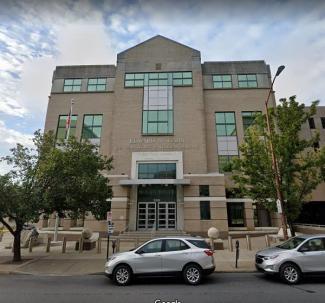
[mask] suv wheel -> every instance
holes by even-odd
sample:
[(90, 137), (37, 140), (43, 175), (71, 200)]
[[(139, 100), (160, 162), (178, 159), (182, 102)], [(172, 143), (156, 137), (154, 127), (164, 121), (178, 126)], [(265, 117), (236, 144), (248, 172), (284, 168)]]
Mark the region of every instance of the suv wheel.
[(113, 278), (115, 283), (120, 286), (125, 286), (129, 284), (131, 280), (132, 276), (132, 274), (131, 270), (128, 266), (124, 265), (120, 265), (119, 267), (118, 265), (114, 271)]
[(301, 272), (299, 268), (295, 265), (291, 263), (287, 263), (287, 264), (282, 265), (280, 269), (280, 276), (282, 280), (289, 284), (296, 284), (300, 281), (301, 277)]
[(183, 271), (183, 277), (185, 281), (189, 284), (193, 285), (197, 285), (201, 282), (202, 278), (202, 272), (201, 268), (197, 265), (193, 264), (188, 264)]

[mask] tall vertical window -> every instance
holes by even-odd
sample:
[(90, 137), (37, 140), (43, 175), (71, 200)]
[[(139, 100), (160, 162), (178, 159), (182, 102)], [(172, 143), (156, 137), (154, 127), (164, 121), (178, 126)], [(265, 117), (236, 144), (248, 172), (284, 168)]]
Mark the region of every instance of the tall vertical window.
[[(67, 139), (68, 125), (67, 121), (68, 119), (68, 115), (60, 115), (58, 121), (58, 125), (56, 135), (56, 139), (59, 140), (63, 140)], [(70, 124), (70, 128), (69, 137), (71, 136), (75, 136), (76, 131), (77, 115), (72, 115)]]
[(202, 197), (206, 197), (210, 196), (209, 189), (209, 185), (199, 185), (199, 195)]
[(253, 125), (257, 115), (261, 113), (260, 111), (244, 111), (242, 112), (242, 116), (244, 132), (252, 125)]
[(200, 219), (203, 220), (210, 220), (211, 218), (210, 205), (210, 201), (200, 201)]
[(241, 88), (254, 88), (258, 87), (257, 78), (256, 74), (239, 74), (238, 77), (238, 86)]
[(147, 135), (164, 134), (173, 134), (173, 103), (172, 86), (145, 86), (144, 89), (143, 106), (142, 129), (142, 133)]
[(217, 145), (218, 153), (219, 171), (224, 171), (224, 167), (229, 163), (232, 158), (238, 156), (238, 150), (237, 137), (235, 117), (235, 112), (218, 112), (215, 114), (216, 120), (216, 127)]
[(102, 128), (102, 115), (84, 115), (83, 127), (82, 132), (82, 138), (85, 139), (89, 140), (92, 144), (96, 145), (100, 145), (100, 141)]
[(92, 78), (88, 79), (88, 91), (105, 91), (106, 89), (107, 78)]
[(76, 92), (81, 90), (81, 79), (65, 79), (64, 82), (64, 89), (63, 87), (64, 92)]
[(213, 75), (213, 87), (216, 88), (232, 88), (232, 82), (231, 75)]
[(325, 129), (325, 117), (321, 117), (321, 120), (322, 128)]
[(315, 129), (315, 125), (314, 118), (309, 118), (308, 121), (310, 129)]

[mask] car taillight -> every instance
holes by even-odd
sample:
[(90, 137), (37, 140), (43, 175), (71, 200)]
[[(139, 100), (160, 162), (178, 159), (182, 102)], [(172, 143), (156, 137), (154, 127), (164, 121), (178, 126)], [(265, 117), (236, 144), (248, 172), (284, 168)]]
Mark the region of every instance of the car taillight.
[(204, 250), (205, 254), (208, 256), (213, 256), (213, 251), (211, 250)]

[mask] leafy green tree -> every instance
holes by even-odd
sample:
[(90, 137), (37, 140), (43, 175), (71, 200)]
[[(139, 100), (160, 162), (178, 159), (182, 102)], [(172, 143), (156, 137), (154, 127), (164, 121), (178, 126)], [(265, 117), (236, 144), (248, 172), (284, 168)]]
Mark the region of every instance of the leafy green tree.
[(96, 219), (103, 219), (110, 206), (106, 200), (113, 197), (108, 178), (104, 174), (112, 168), (112, 158), (108, 158), (99, 154), (95, 147), (88, 142), (78, 142), (73, 136), (67, 141), (56, 144), (55, 138), (52, 132), (43, 135), (38, 131), (35, 135), (33, 140), (35, 147), (30, 149), (19, 144), (13, 148), (10, 155), (1, 159), (6, 162), (12, 167), (10, 172), (0, 177), (0, 222), (14, 235), (14, 261), (21, 261), (20, 241), (21, 233), (24, 223), (37, 222), (42, 214), (51, 214), (56, 211), (61, 217), (68, 216), (78, 217), (83, 216), (89, 212), (93, 214)]
[(294, 95), (288, 99), (281, 99), (279, 105), (275, 109), (270, 109), (270, 121), (273, 132), (271, 139), (267, 133), (265, 116), (261, 114), (257, 116), (253, 125), (248, 128), (245, 134), (245, 141), (240, 147), (240, 158), (235, 159), (228, 168), (233, 171), (233, 178), (236, 184), (243, 194), (249, 197), (266, 208), (272, 211), (276, 211), (276, 203), (277, 197), (269, 145), (269, 140), (272, 139), (277, 160), (279, 168), (280, 186), (284, 201), (284, 212), (290, 227), (293, 232), (292, 223), (299, 215), (304, 202), (308, 201), (312, 192), (321, 182), (325, 181), (325, 148), (314, 148), (319, 139), (319, 134), (315, 133), (309, 140), (301, 138), (301, 129), (303, 124), (311, 117), (315, 114), (318, 102), (313, 102), (308, 110), (304, 104), (299, 104), (296, 100)]

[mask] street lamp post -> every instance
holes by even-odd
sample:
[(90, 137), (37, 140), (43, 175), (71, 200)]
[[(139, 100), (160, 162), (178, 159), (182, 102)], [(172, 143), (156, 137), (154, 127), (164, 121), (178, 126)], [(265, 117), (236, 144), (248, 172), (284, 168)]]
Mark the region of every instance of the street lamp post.
[(273, 139), (273, 130), (270, 125), (270, 119), (268, 109), (268, 104), (271, 94), (273, 91), (273, 86), (276, 79), (284, 69), (285, 67), (286, 66), (283, 65), (279, 66), (276, 73), (274, 77), (270, 88), (268, 94), (267, 98), (265, 102), (266, 119), (267, 125), (267, 130), (269, 137), (269, 141), (270, 149), (272, 160), (272, 166), (274, 175), (277, 197), (277, 198), (280, 204), (281, 212), (280, 214), (281, 218), (281, 223), (283, 231), (284, 239), (288, 239), (287, 226), (286, 217), (284, 212), (284, 208), (283, 197), (280, 185), (279, 169), (274, 149), (273, 142), (272, 137)]

